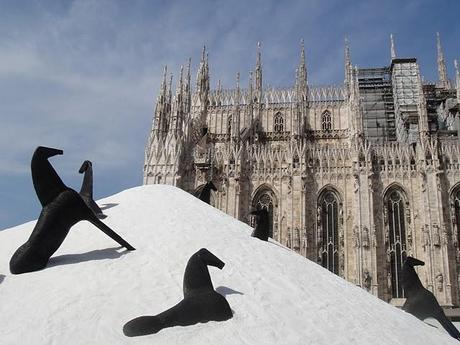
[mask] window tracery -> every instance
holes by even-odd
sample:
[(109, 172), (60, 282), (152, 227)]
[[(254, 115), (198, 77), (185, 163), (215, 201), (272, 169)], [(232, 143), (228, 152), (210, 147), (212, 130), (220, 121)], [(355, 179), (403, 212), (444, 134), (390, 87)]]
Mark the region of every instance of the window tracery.
[(274, 119), (274, 131), (277, 132), (283, 132), (284, 130), (284, 120), (283, 115), (279, 112), (275, 114)]
[(321, 121), (322, 125), (322, 130), (327, 131), (331, 131), (332, 129), (332, 120), (331, 113), (327, 110), (322, 113)]

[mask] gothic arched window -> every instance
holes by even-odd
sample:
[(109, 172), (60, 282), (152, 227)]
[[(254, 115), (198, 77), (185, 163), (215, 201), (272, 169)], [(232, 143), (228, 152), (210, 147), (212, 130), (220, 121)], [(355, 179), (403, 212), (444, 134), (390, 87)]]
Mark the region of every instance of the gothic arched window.
[(322, 130), (327, 131), (331, 131), (332, 129), (332, 120), (331, 113), (327, 110), (322, 113), (321, 121), (322, 125)]
[(284, 120), (283, 115), (279, 112), (275, 114), (274, 119), (274, 131), (277, 132), (283, 132), (284, 130)]
[(318, 240), (318, 259), (323, 267), (338, 275), (339, 273), (339, 245), (341, 241), (339, 238), (339, 221), (340, 203), (336, 193), (331, 190), (326, 190), (318, 197)]
[(401, 271), (403, 263), (406, 257), (406, 208), (405, 196), (402, 191), (396, 187), (392, 187), (386, 192), (384, 199), (384, 203), (386, 210), (386, 222), (388, 227), (386, 230), (387, 232), (385, 238), (387, 254), (389, 258), (388, 279), (388, 290), (391, 294), (391, 298), (404, 298), (404, 293), (401, 281)]
[(231, 135), (232, 121), (232, 116), (228, 116), (227, 121), (227, 134)]

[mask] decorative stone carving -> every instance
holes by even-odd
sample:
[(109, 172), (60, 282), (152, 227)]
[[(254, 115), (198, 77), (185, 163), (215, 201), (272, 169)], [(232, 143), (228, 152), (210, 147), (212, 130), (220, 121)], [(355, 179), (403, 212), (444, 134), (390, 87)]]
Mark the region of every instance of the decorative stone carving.
[(375, 223), (373, 226), (372, 235), (372, 245), (375, 249), (377, 246), (377, 231)]
[(441, 244), (440, 235), (439, 226), (437, 224), (433, 224), (432, 226), (433, 230), (433, 245), (436, 246), (440, 246)]
[(353, 228), (353, 244), (355, 248), (358, 248), (360, 244), (359, 241), (359, 229), (358, 225), (355, 225)]
[(369, 272), (368, 269), (365, 269), (363, 273), (363, 287), (368, 291), (370, 291), (372, 281), (372, 277)]
[(448, 238), (449, 236), (447, 227), (443, 224), (441, 227), (441, 236), (443, 246), (448, 244)]
[(363, 227), (362, 238), (362, 246), (365, 248), (369, 248), (369, 241), (370, 243), (369, 236), (369, 230), (367, 226), (365, 226)]
[(304, 227), (303, 236), (302, 238), (303, 242), (303, 246), (305, 249), (308, 248), (309, 244), (309, 239), (308, 232), (306, 227)]
[(438, 272), (435, 278), (436, 283), (436, 287), (439, 292), (442, 292), (443, 290), (443, 283), (444, 279), (443, 278), (443, 274), (439, 272)]
[(387, 275), (387, 287), (388, 293), (391, 293), (392, 289), (392, 281), (391, 272), (388, 272)]
[(353, 174), (354, 181), (354, 185), (353, 187), (354, 193), (357, 193), (359, 189), (360, 184), (359, 179), (359, 174), (355, 173), (356, 174)]
[(424, 251), (426, 251), (430, 244), (429, 227), (426, 223), (425, 225), (421, 227), (423, 228), (421, 229), (422, 233), (422, 245), (424, 249)]

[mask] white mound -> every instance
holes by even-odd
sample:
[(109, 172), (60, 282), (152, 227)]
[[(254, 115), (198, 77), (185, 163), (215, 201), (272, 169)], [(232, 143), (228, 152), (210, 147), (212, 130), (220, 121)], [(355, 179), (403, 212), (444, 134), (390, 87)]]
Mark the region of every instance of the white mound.
[[(19, 275), (10, 275), (8, 265), (11, 254), (29, 237), (35, 221), (0, 232), (0, 344), (7, 344), (182, 344), (405, 344), (458, 344), (455, 340), (440, 331), (393, 307), (298, 255), (275, 242), (266, 243), (250, 237), (251, 228), (180, 190), (169, 186), (158, 185), (133, 188), (99, 201), (108, 217), (104, 221), (135, 247), (137, 251), (127, 252), (91, 224), (83, 221), (74, 227), (45, 270)], [(226, 322), (211, 322), (185, 327), (166, 328), (156, 334), (137, 338), (126, 338), (121, 331), (124, 323), (137, 316), (158, 314), (182, 300), (182, 282), (184, 270), (189, 257), (204, 246), (227, 264), (222, 271), (210, 266), (210, 272), (215, 289), (226, 296), (235, 316)]]

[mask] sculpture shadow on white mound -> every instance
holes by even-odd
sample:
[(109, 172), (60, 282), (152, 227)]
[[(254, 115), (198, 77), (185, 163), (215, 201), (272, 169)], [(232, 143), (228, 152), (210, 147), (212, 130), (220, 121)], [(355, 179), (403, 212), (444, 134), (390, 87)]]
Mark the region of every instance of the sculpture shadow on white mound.
[(104, 204), (100, 206), (99, 206), (101, 210), (111, 209), (110, 208), (120, 205), (117, 203), (107, 203), (105, 204)]
[(234, 290), (225, 286), (220, 286), (215, 289), (216, 293), (217, 292), (223, 296), (232, 295), (234, 294), (239, 295), (243, 295), (245, 294), (239, 291)]
[(110, 260), (117, 259), (129, 252), (122, 247), (115, 247), (111, 248), (93, 250), (88, 252), (75, 254), (69, 254), (59, 255), (51, 258), (48, 263), (47, 267), (50, 267), (64, 265), (76, 264), (89, 261)]
[(5, 275), (1, 274), (0, 275), (0, 284), (3, 282), (6, 277)]

